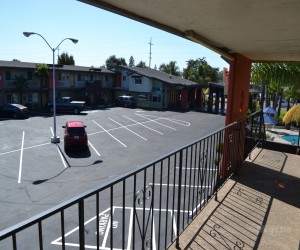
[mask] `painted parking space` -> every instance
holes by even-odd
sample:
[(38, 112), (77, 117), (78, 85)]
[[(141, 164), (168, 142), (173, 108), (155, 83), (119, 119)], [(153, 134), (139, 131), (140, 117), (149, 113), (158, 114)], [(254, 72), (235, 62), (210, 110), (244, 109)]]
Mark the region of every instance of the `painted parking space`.
[[(4, 141), (0, 147), (0, 188), (5, 191), (0, 193), (0, 210), (3, 220), (0, 230), (28, 218), (21, 213), (20, 216), (9, 213), (10, 209), (16, 211), (25, 206), (32, 210), (29, 215), (33, 215), (100, 184), (101, 182), (125, 172), (138, 165), (142, 164), (171, 151), (194, 138), (194, 134), (199, 126), (200, 119), (195, 120), (195, 114), (190, 113), (185, 114), (169, 112), (144, 111), (118, 108), (109, 110), (93, 112), (83, 115), (63, 115), (57, 116), (57, 135), (61, 138), (61, 143), (57, 145), (50, 142), (52, 134), (53, 121), (52, 117), (34, 117), (24, 121), (2, 121), (0, 136), (10, 139)], [(89, 149), (85, 152), (77, 151), (66, 153), (63, 148), (63, 131), (61, 127), (67, 120), (83, 120), (87, 127), (86, 129), (89, 137)], [(224, 119), (217, 119), (221, 125)], [(13, 204), (14, 197), (19, 198)], [(212, 115), (210, 119), (215, 119)]]

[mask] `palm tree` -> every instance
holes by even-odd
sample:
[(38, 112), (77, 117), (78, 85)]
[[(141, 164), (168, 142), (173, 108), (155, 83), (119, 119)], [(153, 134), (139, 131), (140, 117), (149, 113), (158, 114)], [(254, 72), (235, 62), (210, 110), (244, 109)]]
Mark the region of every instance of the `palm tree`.
[(42, 109), (43, 105), (43, 81), (46, 81), (48, 79), (49, 75), (49, 69), (47, 65), (43, 65), (37, 64), (35, 69), (34, 72), (34, 77), (40, 80), (40, 106)]
[[(267, 88), (266, 92), (273, 93), (273, 108), (276, 109), (279, 100), (278, 115), (280, 115), (281, 105), (281, 101), (283, 97), (283, 88), (285, 87), (294, 85), (296, 81), (299, 81), (300, 65), (299, 63), (254, 63), (252, 66), (251, 77), (251, 81), (261, 86), (262, 89)], [(267, 95), (266, 104), (270, 103), (269, 99), (269, 95)], [(264, 97), (263, 95), (261, 106), (263, 108)]]
[(23, 101), (23, 96), (24, 90), (28, 88), (27, 82), (26, 78), (22, 75), (18, 75), (14, 77), (16, 78), (15, 79), (14, 84), (16, 89), (17, 89), (20, 99), (20, 104), (24, 104), (22, 103)]
[(171, 74), (172, 75), (176, 76), (180, 76), (182, 75), (178, 66), (176, 64), (178, 63), (175, 61), (170, 61), (169, 64), (161, 64), (159, 68), (159, 72), (160, 71)]

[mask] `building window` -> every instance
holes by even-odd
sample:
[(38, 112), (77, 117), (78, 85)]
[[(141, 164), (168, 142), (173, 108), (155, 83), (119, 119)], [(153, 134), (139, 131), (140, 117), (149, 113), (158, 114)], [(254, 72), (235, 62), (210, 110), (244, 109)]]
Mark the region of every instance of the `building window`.
[(30, 103), (37, 103), (38, 101), (38, 93), (30, 93), (26, 96), (25, 94), (23, 97), (23, 101)]
[(123, 76), (123, 81), (126, 81), (126, 76)]
[(7, 80), (11, 80), (11, 75), (10, 71), (5, 71), (5, 79)]
[(81, 74), (77, 74), (77, 77), (78, 81), (81, 81)]
[(134, 81), (135, 79), (135, 84), (142, 84), (142, 79), (140, 78), (135, 78)]
[(161, 102), (161, 95), (153, 95), (152, 98), (152, 102)]
[(6, 97), (6, 103), (18, 103), (18, 96), (15, 94), (7, 94)]
[(94, 75), (90, 75), (90, 81), (91, 83), (94, 79)]

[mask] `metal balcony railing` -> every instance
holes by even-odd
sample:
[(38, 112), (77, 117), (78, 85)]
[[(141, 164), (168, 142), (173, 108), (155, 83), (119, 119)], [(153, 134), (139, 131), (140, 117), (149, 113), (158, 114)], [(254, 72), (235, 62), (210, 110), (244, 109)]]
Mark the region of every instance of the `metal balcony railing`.
[(236, 172), (244, 159), (245, 138), (251, 136), (261, 140), (263, 126), (255, 122), (255, 118), (262, 113), (258, 112), (245, 119), (234, 123), (157, 160), (105, 184), (78, 196), (17, 225), (0, 232), (0, 249), (69, 249), (73, 247), (81, 249), (165, 249), (175, 241), (179, 247), (179, 236), (209, 201), (212, 197), (217, 195), (218, 190), (231, 175)]

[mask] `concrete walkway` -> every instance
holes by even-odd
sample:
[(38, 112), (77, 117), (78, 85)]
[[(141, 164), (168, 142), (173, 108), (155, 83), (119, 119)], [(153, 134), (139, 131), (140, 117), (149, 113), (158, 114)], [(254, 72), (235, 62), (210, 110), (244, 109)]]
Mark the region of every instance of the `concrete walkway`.
[[(181, 249), (276, 249), (300, 249), (300, 156), (262, 149), (255, 149), (240, 169), (239, 174), (230, 179), (221, 189), (218, 194), (218, 201), (212, 200), (208, 204), (182, 234), (180, 237), (180, 245)], [(169, 249), (176, 249), (174, 243)]]

